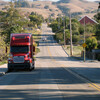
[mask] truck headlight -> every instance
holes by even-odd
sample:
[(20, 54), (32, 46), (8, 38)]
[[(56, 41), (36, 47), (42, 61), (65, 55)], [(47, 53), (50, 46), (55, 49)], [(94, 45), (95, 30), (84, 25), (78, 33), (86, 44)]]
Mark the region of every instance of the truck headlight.
[(25, 58), (29, 58), (29, 54), (28, 52), (25, 56)]

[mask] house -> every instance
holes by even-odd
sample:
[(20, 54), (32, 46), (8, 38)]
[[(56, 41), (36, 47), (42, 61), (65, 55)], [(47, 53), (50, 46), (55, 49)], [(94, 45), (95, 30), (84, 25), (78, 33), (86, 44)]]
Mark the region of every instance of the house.
[(87, 24), (98, 24), (98, 22), (97, 22), (93, 19), (89, 18), (91, 17), (85, 16), (83, 17), (79, 20), (80, 24), (84, 24), (82, 25)]

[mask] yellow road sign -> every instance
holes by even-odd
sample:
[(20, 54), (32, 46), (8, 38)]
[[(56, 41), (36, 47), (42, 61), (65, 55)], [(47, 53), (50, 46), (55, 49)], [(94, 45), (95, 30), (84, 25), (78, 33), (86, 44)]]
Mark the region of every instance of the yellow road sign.
[(84, 43), (81, 45), (85, 48), (87, 45), (88, 44)]

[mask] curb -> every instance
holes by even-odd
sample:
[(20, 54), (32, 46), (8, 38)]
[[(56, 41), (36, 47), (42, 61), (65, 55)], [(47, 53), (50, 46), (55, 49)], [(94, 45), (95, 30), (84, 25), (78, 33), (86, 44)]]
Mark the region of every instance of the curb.
[[(84, 63), (84, 59), (81, 57), (75, 57), (73, 56), (70, 58), (75, 59), (79, 61), (83, 61)], [(90, 59), (87, 58), (85, 62), (97, 62), (95, 63), (100, 62), (98, 60), (94, 60)], [(68, 56), (69, 58), (70, 56), (66, 51), (62, 45), (61, 46), (62, 48)]]
[(66, 51), (62, 45), (61, 46), (62, 48), (68, 56), (69, 57), (70, 57), (68, 53)]

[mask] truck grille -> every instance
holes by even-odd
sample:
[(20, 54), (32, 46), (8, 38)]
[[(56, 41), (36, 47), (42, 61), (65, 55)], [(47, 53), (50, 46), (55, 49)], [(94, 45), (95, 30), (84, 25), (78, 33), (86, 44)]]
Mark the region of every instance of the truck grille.
[(24, 63), (24, 56), (14, 56), (13, 58), (13, 62), (16, 63)]

